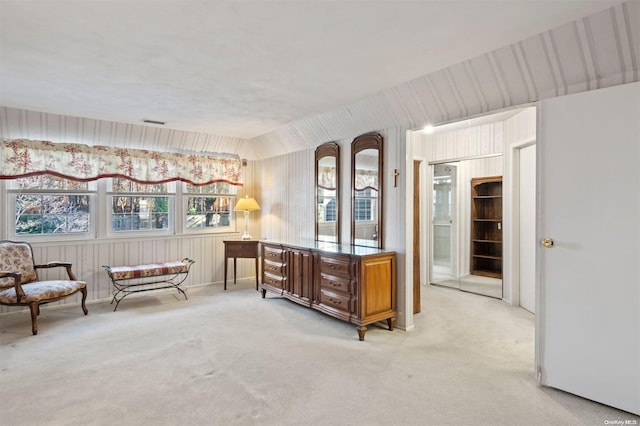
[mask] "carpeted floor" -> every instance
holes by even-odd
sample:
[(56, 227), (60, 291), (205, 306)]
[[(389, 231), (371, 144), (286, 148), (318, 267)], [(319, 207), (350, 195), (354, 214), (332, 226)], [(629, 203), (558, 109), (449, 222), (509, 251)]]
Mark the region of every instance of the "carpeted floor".
[(0, 425), (477, 425), (602, 425), (611, 420), (639, 420), (635, 416), (552, 389), (537, 387), (533, 377), (534, 326), (533, 315), (495, 299), (432, 286), (423, 287), (422, 313), (416, 317), (416, 330), (390, 332), (381, 326), (370, 327), (364, 342), (358, 341), (355, 327), (269, 294), (262, 300), (251, 279), (241, 280), (224, 292), (220, 285), (189, 289), (187, 302), (175, 292), (155, 292), (125, 299), (114, 313), (108, 302), (89, 304), (89, 316), (83, 316), (80, 307), (42, 307), (38, 336), (31, 336), (29, 315), (25, 312), (0, 316)]

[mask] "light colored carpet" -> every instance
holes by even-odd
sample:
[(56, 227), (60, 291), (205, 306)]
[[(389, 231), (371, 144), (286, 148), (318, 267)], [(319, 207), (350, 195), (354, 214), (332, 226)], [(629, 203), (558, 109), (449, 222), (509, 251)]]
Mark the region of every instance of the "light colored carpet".
[(0, 424), (8, 425), (470, 425), (603, 425), (606, 420), (629, 420), (636, 416), (551, 389), (536, 386), (533, 376), (534, 326), (532, 314), (493, 299), (431, 286), (423, 287), (422, 313), (416, 317), (416, 330), (390, 332), (383, 327), (370, 327), (364, 342), (358, 341), (355, 327), (270, 294), (263, 300), (253, 287), (255, 282), (247, 278), (225, 292), (218, 286), (190, 288), (186, 302), (177, 292), (153, 292), (125, 299), (114, 313), (108, 302), (89, 304), (89, 316), (82, 315), (80, 307), (42, 307), (38, 336), (31, 336), (29, 314), (16, 313), (0, 316)]

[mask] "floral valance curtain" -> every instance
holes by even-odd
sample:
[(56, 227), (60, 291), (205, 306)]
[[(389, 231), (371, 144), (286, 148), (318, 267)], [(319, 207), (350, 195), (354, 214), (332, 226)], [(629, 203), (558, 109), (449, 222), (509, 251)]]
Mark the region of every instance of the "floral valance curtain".
[(217, 182), (224, 182), (234, 185), (242, 185), (241, 161), (238, 157), (211, 156), (130, 149), (67, 143), (54, 143), (46, 141), (18, 139), (9, 141), (3, 141), (0, 147), (0, 179), (12, 179), (43, 174), (52, 174), (57, 176), (80, 181), (90, 181), (108, 177), (124, 177), (144, 184), (161, 183), (173, 181), (182, 181), (195, 185), (205, 185)]
[(371, 189), (377, 191), (379, 187), (378, 176), (378, 172), (373, 170), (367, 170), (357, 169), (355, 172), (355, 190), (362, 191), (367, 189)]
[(336, 190), (336, 167), (318, 166), (318, 186), (324, 189), (331, 190)]

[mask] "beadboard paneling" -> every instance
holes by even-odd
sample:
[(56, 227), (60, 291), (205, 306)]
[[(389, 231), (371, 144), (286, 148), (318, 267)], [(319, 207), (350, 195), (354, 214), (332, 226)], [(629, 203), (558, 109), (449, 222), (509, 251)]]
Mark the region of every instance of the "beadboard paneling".
[(450, 131), (436, 133), (431, 135), (425, 134), (419, 134), (416, 137), (418, 142), (414, 144), (414, 155), (420, 157), (426, 158), (428, 162), (435, 162), (490, 155), (503, 153), (504, 145), (504, 121), (497, 122)]
[(120, 123), (31, 111), (5, 107), (0, 107), (0, 139), (4, 140), (21, 138), (93, 145), (102, 145), (122, 148), (155, 150), (173, 152), (190, 152), (235, 154), (242, 158), (253, 158), (252, 148), (247, 140), (200, 133), (181, 131), (150, 126)]
[[(33, 249), (36, 263), (45, 263), (52, 260), (65, 260), (73, 263), (73, 270), (77, 278), (88, 283), (88, 301), (99, 300), (109, 300), (112, 296), (112, 284), (102, 266), (132, 265), (179, 260), (187, 257), (197, 261), (192, 267), (189, 276), (183, 285), (187, 287), (202, 284), (222, 285), (224, 274), (224, 239), (238, 239), (239, 233), (232, 234), (208, 235), (181, 237), (107, 240), (40, 244), (34, 242)], [(255, 277), (254, 262), (250, 259), (238, 259), (238, 278)], [(63, 268), (39, 271), (40, 279), (66, 278)], [(71, 297), (55, 303), (58, 304), (77, 304), (81, 299)], [(21, 308), (1, 306), (0, 312), (14, 311)], [(232, 277), (233, 267), (229, 261), (229, 273)], [(153, 297), (154, 292), (147, 293), (142, 297)], [(120, 308), (125, 309), (126, 301)]]
[(304, 150), (281, 156), (274, 157), (258, 162), (260, 170), (261, 194), (261, 238), (284, 241), (299, 239), (314, 239), (314, 204), (313, 200), (315, 191), (314, 186), (314, 150)]
[[(283, 154), (283, 150), (310, 149), (327, 140), (340, 140), (368, 131), (373, 128), (421, 127), (427, 124), (438, 124), (537, 101), (542, 99), (638, 81), (640, 72), (640, 2), (629, 1), (612, 5), (609, 9), (506, 46), (477, 56), (466, 61), (428, 74), (328, 112), (293, 122), (275, 131), (250, 140), (259, 158)], [(318, 129), (313, 133), (310, 128)]]

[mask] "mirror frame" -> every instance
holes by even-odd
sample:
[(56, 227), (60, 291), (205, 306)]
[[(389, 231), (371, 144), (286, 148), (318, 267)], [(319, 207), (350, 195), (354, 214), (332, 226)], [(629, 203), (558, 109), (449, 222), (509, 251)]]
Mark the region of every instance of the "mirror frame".
[(356, 236), (355, 221), (355, 195), (356, 155), (363, 150), (372, 149), (378, 150), (378, 181), (379, 185), (378, 196), (378, 209), (377, 213), (378, 231), (377, 248), (382, 249), (384, 246), (384, 240), (383, 195), (384, 191), (383, 170), (383, 137), (379, 133), (373, 132), (358, 136), (352, 141), (351, 148), (351, 241), (351, 245), (355, 245)]
[(319, 242), (318, 203), (318, 193), (319, 189), (318, 180), (319, 163), (322, 158), (329, 157), (334, 157), (336, 166), (336, 197), (335, 201), (336, 205), (336, 243), (340, 245), (341, 239), (341, 233), (340, 220), (341, 216), (340, 201), (340, 189), (341, 185), (340, 174), (340, 148), (337, 142), (327, 142), (317, 147), (315, 151), (315, 196), (314, 200), (315, 210), (315, 240)]

